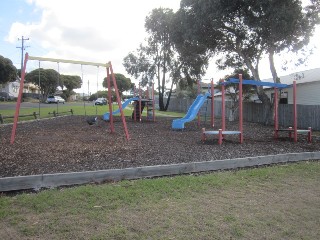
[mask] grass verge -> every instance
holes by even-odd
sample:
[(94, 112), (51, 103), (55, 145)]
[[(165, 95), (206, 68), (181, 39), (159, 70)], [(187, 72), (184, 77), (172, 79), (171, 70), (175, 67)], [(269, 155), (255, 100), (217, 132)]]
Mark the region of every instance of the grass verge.
[(317, 239), (320, 234), (320, 194), (319, 187), (320, 161), (235, 171), (217, 172), (206, 174), (126, 181), (100, 185), (91, 185), (69, 188), (47, 190), (34, 194), (22, 194), (9, 197), (1, 195), (0, 202), (0, 239), (7, 239), (126, 239)]
[[(99, 106), (95, 106), (87, 103), (86, 105), (78, 106), (69, 106), (61, 104), (57, 106), (56, 104), (46, 104), (45, 107), (41, 106), (40, 111), (40, 118), (44, 118), (53, 117), (53, 111), (60, 113), (70, 111), (72, 108), (74, 115), (78, 115), (85, 116), (83, 115), (94, 116), (101, 116), (107, 112), (109, 112), (109, 108), (108, 105)], [(179, 113), (166, 111), (166, 112), (155, 110), (156, 117), (181, 117), (185, 115), (185, 113)], [(34, 112), (39, 113), (39, 108), (21, 108), (19, 114), (22, 115), (29, 115)], [(9, 110), (1, 110), (0, 113), (3, 116), (14, 116), (15, 112), (14, 108)], [(133, 106), (129, 105), (128, 107), (123, 109), (124, 111), (124, 115), (128, 117), (132, 115)], [(34, 119), (34, 116), (24, 117), (19, 118), (19, 121), (25, 121)], [(4, 122), (7, 123), (12, 123), (14, 119), (5, 119)], [(118, 105), (114, 104), (113, 109), (114, 111), (118, 109)], [(143, 111), (142, 117), (146, 117), (146, 111)], [(72, 113), (64, 113), (64, 115), (69, 115)], [(117, 117), (121, 114), (116, 114)], [(13, 104), (15, 103), (10, 103)]]

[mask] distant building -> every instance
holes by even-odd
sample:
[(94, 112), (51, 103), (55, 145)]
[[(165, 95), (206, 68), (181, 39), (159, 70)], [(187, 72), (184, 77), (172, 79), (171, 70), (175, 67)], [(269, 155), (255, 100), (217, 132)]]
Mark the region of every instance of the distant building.
[[(5, 84), (0, 84), (0, 97), (4, 99), (5, 100), (11, 100), (17, 98), (18, 98), (19, 91), (20, 85), (20, 79), (18, 79), (12, 82), (9, 82)], [(39, 92), (39, 88), (38, 86), (33, 84), (34, 83), (24, 83), (24, 86), (23, 93), (30, 97), (38, 97)]]
[(13, 99), (18, 97), (19, 90), (20, 84), (20, 80), (17, 80), (13, 82), (9, 82), (5, 84), (0, 84), (0, 97), (5, 100), (8, 100)]
[[(306, 105), (320, 105), (320, 68), (315, 68), (317, 69), (312, 69), (303, 71), (280, 77), (280, 81), (281, 83), (290, 85), (293, 84), (293, 81), (296, 80), (297, 86), (297, 104)], [(293, 104), (293, 89), (291, 88), (281, 89), (281, 94), (280, 103), (286, 104)], [(263, 81), (271, 82), (274, 80), (270, 78), (270, 79), (261, 80)], [(268, 91), (270, 95), (274, 96), (273, 95), (272, 91)]]

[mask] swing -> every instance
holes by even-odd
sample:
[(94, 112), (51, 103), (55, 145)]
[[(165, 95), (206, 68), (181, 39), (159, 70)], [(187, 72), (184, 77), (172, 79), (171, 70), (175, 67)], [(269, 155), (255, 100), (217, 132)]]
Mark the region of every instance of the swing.
[[(98, 122), (98, 116), (97, 118), (98, 112), (97, 105), (95, 105), (96, 111), (96, 116), (88, 116), (86, 119), (87, 123), (90, 125), (96, 125)], [(97, 99), (98, 97), (98, 87), (99, 71), (99, 66), (97, 66)], [(86, 108), (85, 101), (83, 98), (84, 102), (85, 116), (87, 116), (86, 113)], [(83, 81), (83, 71), (82, 66), (81, 64), (82, 79)], [(89, 88), (89, 83), (88, 86)]]

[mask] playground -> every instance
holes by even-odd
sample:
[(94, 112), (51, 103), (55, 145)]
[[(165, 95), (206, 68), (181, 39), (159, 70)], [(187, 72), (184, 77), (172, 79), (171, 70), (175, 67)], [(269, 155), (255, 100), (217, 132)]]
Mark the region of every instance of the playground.
[[(223, 126), (217, 131), (208, 131), (204, 129), (212, 129), (214, 116), (211, 116), (211, 122), (201, 123), (198, 112), (206, 99), (211, 96), (209, 92), (204, 95), (200, 93), (183, 118), (176, 119), (160, 116), (156, 118), (155, 113), (154, 87), (143, 96), (139, 85), (138, 95), (121, 104), (121, 102), (111, 62), (105, 64), (79, 61), (36, 57), (26, 54), (13, 125), (1, 125), (0, 139), (1, 143), (0, 178), (47, 174), (79, 172), (142, 167), (151, 166), (212, 161), (290, 153), (311, 152), (319, 152), (320, 145), (311, 143), (311, 129), (298, 132), (296, 120), (293, 129), (280, 129), (276, 120), (275, 129), (254, 123), (243, 122), (242, 113), (242, 84), (267, 84), (250, 80), (242, 80), (241, 73), (238, 79), (233, 79), (239, 86), (239, 122), (225, 122), (224, 106), (222, 110), (222, 122), (218, 118), (214, 121), (215, 126)], [(79, 115), (59, 116), (55, 114), (53, 118), (18, 123), (26, 64), (28, 60), (49, 61), (59, 63), (81, 64), (81, 70), (83, 65), (100, 66), (105, 67), (107, 71), (108, 95), (108, 106), (103, 116), (83, 116)], [(113, 84), (119, 109), (114, 111), (112, 106), (111, 95), (111, 80)], [(133, 101), (133, 114), (125, 115), (123, 109)], [(277, 94), (277, 88), (283, 86), (271, 83)], [(296, 119), (296, 104), (294, 104), (294, 118)], [(146, 117), (141, 114), (145, 107)], [(224, 87), (222, 83), (222, 96), (224, 96)], [(211, 90), (213, 91), (213, 81), (211, 81)], [(198, 113), (198, 120), (194, 119)], [(284, 135), (279, 132), (289, 133)]]
[[(312, 144), (308, 143), (306, 136), (300, 136), (297, 143), (288, 139), (287, 135), (275, 140), (272, 126), (267, 127), (260, 124), (243, 122), (244, 142), (240, 144), (237, 135), (231, 135), (225, 139), (223, 144), (219, 146), (217, 136), (209, 136), (206, 142), (201, 142), (201, 130), (195, 121), (187, 123), (184, 131), (172, 131), (171, 126), (173, 118), (163, 117), (157, 117), (156, 122), (148, 121), (135, 122), (128, 116), (126, 117), (127, 127), (129, 132), (130, 140), (126, 139), (120, 116), (116, 116), (114, 120), (115, 133), (110, 133), (109, 123), (99, 118), (96, 124), (90, 126), (86, 121), (86, 116), (67, 116), (22, 123), (18, 124), (15, 144), (9, 144), (12, 125), (1, 125), (0, 166), (0, 177), (19, 176), (67, 172), (78, 172), (96, 170), (114, 169), (158, 165), (230, 159), (257, 156), (304, 152), (313, 152), (320, 151), (320, 144), (316, 143), (314, 138)], [(227, 129), (234, 130), (238, 128), (238, 122), (226, 122)], [(216, 118), (216, 124), (220, 125), (220, 120)], [(208, 128), (209, 123), (200, 125)]]

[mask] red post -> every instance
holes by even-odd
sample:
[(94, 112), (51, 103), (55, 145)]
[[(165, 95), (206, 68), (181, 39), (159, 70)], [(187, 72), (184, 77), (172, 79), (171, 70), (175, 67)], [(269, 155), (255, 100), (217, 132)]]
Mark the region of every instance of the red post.
[[(197, 122), (199, 128), (200, 126), (200, 122), (201, 124), (200, 120), (201, 122), (200, 115), (200, 109), (199, 109), (197, 117)], [(201, 83), (199, 79), (198, 82), (198, 96), (201, 92)]]
[(289, 138), (291, 141), (292, 137), (292, 127), (289, 127)]
[[(146, 120), (149, 121), (149, 115), (148, 117), (149, 109), (149, 104), (150, 103), (146, 102), (146, 111), (147, 115)], [(147, 91), (146, 89), (145, 94), (147, 101), (149, 101), (149, 86), (147, 86)]]
[(201, 139), (203, 143), (206, 139), (205, 128), (202, 128), (202, 136)]
[(242, 84), (243, 80), (242, 78), (242, 74), (239, 74), (239, 123), (240, 139), (240, 143), (243, 143), (243, 109), (242, 92), (243, 92), (242, 89)]
[(112, 99), (112, 95), (110, 79), (110, 70), (108, 66), (107, 71), (107, 80), (108, 94), (109, 112), (110, 116), (109, 114), (110, 128), (110, 132), (113, 133), (115, 132), (113, 119), (113, 115), (112, 111), (113, 113)]
[(225, 87), (223, 83), (224, 83), (224, 80), (222, 80), (221, 83), (222, 83), (221, 87), (222, 101), (222, 130), (225, 131)]
[(214, 87), (213, 78), (211, 81), (211, 97), (212, 95), (211, 104), (211, 126), (214, 127)]
[(275, 130), (274, 134), (274, 138), (277, 139), (278, 139), (278, 129), (279, 131), (278, 122), (278, 90), (275, 86), (274, 91), (274, 132)]
[(27, 52), (25, 55), (24, 64), (21, 74), (21, 79), (20, 84), (19, 93), (16, 105), (15, 113), (14, 118), (14, 123), (13, 125), (11, 137), (10, 144), (13, 144), (15, 140), (16, 131), (20, 108), (22, 97), (24, 85), (25, 76), (26, 70), (26, 66), (28, 59), (29, 56)]
[[(134, 117), (134, 121), (136, 121), (136, 109), (137, 101), (134, 101), (134, 108), (133, 113)], [(136, 95), (136, 87), (134, 83), (134, 98)]]
[(142, 118), (141, 114), (142, 116), (141, 108), (142, 110), (142, 104), (141, 99), (142, 101), (142, 97), (141, 94), (142, 96), (141, 91), (141, 85), (139, 81), (139, 120), (141, 123)]
[(308, 142), (311, 143), (312, 141), (312, 128), (310, 127), (307, 129), (309, 130), (308, 133)]
[(218, 144), (221, 145), (222, 145), (223, 136), (222, 135), (222, 129), (219, 129), (219, 133)]
[(293, 104), (294, 110), (293, 108), (294, 116), (294, 142), (297, 142), (297, 110), (296, 95), (296, 81), (293, 81)]
[(112, 75), (113, 84), (115, 91), (117, 99), (117, 102), (120, 110), (121, 116), (122, 121), (126, 137), (127, 141), (128, 140), (130, 139), (126, 123), (125, 117), (123, 111), (120, 97), (116, 81), (113, 71), (112, 65), (110, 61), (109, 63), (110, 65), (111, 77)]

